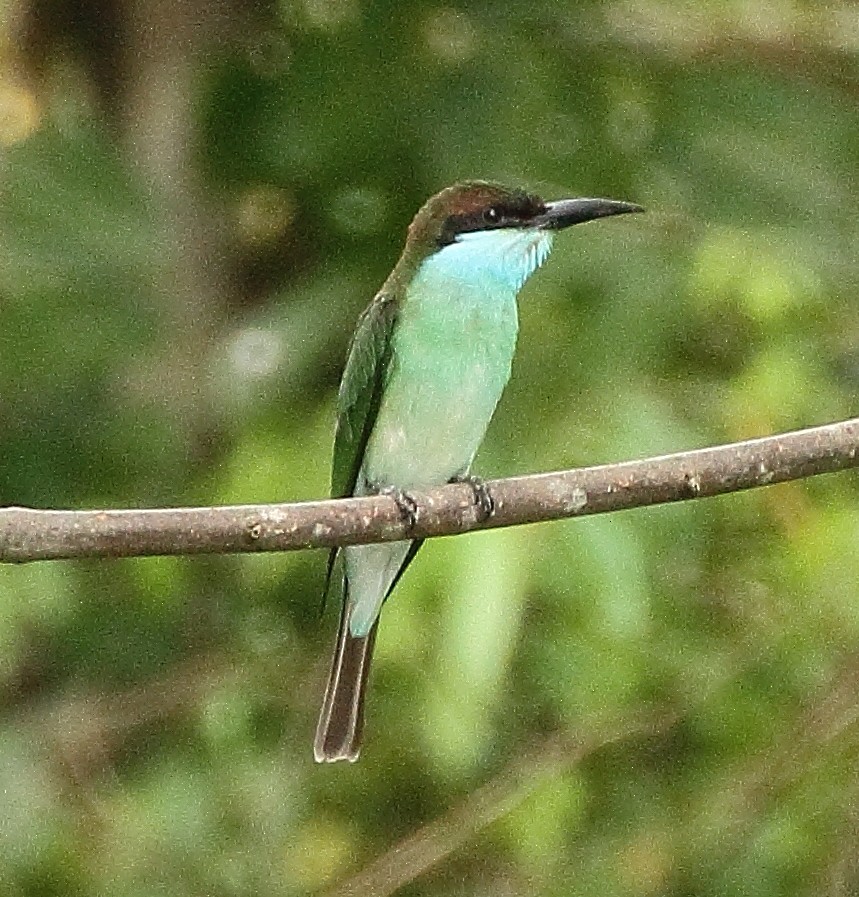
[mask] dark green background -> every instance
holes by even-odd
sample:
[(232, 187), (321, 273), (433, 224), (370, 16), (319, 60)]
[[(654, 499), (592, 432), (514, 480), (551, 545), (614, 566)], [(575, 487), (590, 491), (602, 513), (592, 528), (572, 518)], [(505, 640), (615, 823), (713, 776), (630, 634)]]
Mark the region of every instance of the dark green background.
[[(397, 257), (411, 216), (428, 195), (460, 177), (496, 177), (555, 197), (599, 194), (643, 203), (650, 212), (563, 233), (547, 266), (524, 289), (515, 372), (475, 465), (484, 476), (511, 475), (686, 449), (850, 417), (859, 381), (859, 269), (856, 265), (859, 139), (859, 18), (853, 3), (487, 2), (466, 5), (318, 0), (254, 7), (191, 3), (80, 6), (21, 0), (0, 23), (0, 503), (82, 508), (281, 501), (326, 495), (335, 392), (351, 327)], [(426, 895), (844, 895), (859, 892), (859, 552), (856, 478), (847, 474), (715, 500), (430, 542), (383, 613), (364, 753), (357, 766), (316, 767), (310, 747), (337, 611), (318, 617), (323, 554), (36, 564), (0, 570), (0, 892), (11, 897), (319, 894), (365, 872), (350, 893)]]

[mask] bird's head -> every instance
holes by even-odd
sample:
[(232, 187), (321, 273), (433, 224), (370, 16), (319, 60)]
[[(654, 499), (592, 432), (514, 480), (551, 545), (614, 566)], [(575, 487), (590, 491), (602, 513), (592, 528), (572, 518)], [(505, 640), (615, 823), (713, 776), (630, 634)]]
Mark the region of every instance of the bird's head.
[(598, 218), (644, 211), (641, 207), (631, 203), (605, 199), (579, 198), (546, 202), (535, 194), (489, 182), (467, 181), (449, 187), (432, 196), (419, 211), (410, 225), (407, 244), (399, 264), (400, 273), (410, 275), (430, 264), (434, 272), (460, 280), (493, 281), (517, 291), (548, 254), (555, 231)]

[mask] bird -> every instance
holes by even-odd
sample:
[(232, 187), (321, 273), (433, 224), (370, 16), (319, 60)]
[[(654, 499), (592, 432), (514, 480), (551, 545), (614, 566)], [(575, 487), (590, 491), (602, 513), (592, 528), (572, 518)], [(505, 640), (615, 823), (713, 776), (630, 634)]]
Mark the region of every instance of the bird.
[[(356, 323), (339, 389), (331, 478), (331, 498), (390, 493), (406, 516), (415, 514), (408, 491), (460, 481), (470, 482), (484, 514), (492, 513), (492, 499), (481, 480), (471, 477), (471, 466), (511, 372), (518, 327), (517, 296), (525, 281), (548, 257), (556, 232), (593, 219), (645, 211), (635, 203), (593, 198), (576, 198), (545, 202), (535, 193), (489, 181), (473, 180), (456, 183), (435, 194), (420, 208), (410, 225), (404, 250), (386, 281)], [(421, 539), (331, 549), (324, 592), (340, 587), (341, 609), (337, 639), (314, 741), (316, 762), (357, 761), (362, 743), (365, 695), (381, 608), (422, 545)]]

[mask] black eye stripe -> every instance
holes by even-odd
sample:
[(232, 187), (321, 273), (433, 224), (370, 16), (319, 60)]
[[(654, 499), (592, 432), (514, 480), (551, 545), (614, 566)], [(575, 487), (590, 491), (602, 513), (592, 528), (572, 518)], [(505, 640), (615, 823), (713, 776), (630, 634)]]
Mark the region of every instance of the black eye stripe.
[(449, 215), (443, 224), (437, 241), (439, 246), (448, 245), (455, 241), (458, 234), (490, 229), (519, 227), (526, 224), (534, 217), (545, 211), (545, 204), (537, 197), (526, 194), (521, 194), (502, 199), (485, 207), (467, 213), (453, 214)]

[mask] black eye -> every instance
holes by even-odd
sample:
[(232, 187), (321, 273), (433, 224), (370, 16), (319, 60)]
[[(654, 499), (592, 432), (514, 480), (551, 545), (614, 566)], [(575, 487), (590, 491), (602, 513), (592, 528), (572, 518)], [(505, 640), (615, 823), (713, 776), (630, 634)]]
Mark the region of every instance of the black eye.
[(497, 224), (501, 219), (501, 215), (499, 211), (496, 207), (490, 207), (483, 211), (483, 219), (488, 224)]

